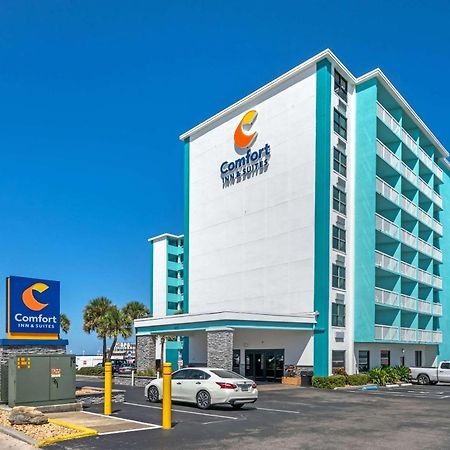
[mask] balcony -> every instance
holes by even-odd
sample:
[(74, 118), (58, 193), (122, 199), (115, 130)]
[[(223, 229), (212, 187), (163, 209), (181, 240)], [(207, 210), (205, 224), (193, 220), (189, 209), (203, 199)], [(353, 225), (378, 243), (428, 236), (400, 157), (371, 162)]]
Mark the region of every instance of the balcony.
[(433, 255), (433, 246), (432, 246), (426, 242), (419, 238), (418, 239), (418, 250), (422, 253), (428, 256), (432, 257)]
[(388, 199), (393, 203), (398, 206), (400, 206), (400, 196), (399, 192), (392, 188), (388, 183), (384, 182), (381, 178), (377, 177), (376, 180), (376, 191), (383, 196)]
[(395, 239), (399, 240), (399, 232), (400, 228), (395, 224), (382, 216), (378, 214), (376, 214), (376, 229), (394, 238)]
[(418, 157), (420, 161), (434, 173), (441, 182), (443, 181), (443, 172), (440, 168), (417, 143), (409, 134), (406, 130), (403, 129), (395, 118), (377, 101), (377, 116), (393, 133), (399, 137), (408, 148)]
[(442, 332), (440, 331), (433, 331), (432, 334), (433, 343), (435, 343), (439, 344), (443, 342)]
[(442, 251), (435, 247), (433, 247), (433, 258), (440, 262), (444, 261), (443, 260)]
[(400, 340), (403, 342), (414, 342), (416, 341), (416, 337), (417, 331), (416, 329), (400, 327)]
[(433, 342), (433, 331), (429, 330), (423, 330), (419, 329), (418, 331), (417, 329), (417, 341), (421, 343), (429, 343)]
[(421, 269), (418, 269), (417, 277), (419, 281), (425, 284), (432, 286), (433, 284), (433, 275)]
[(432, 303), (422, 300), (419, 299), (418, 302), (418, 312), (421, 313), (428, 314), (432, 314)]
[(377, 148), (376, 146), (377, 153), (382, 159), (388, 163), (388, 164), (399, 172), (401, 171), (401, 165), (402, 163), (398, 157), (386, 146), (379, 140), (377, 138)]
[(183, 263), (174, 262), (172, 261), (168, 261), (167, 263), (167, 267), (169, 270), (178, 271), (183, 269)]
[(381, 325), (375, 325), (375, 339), (377, 340), (390, 341), (398, 341), (399, 339), (399, 328), (397, 327)]
[(401, 229), (401, 239), (403, 243), (415, 249), (417, 249), (417, 237), (407, 231), (403, 229)]
[(414, 298), (405, 295), (401, 295), (400, 300), (400, 304), (401, 308), (411, 310), (417, 311), (417, 304), (418, 300)]
[(433, 228), (435, 232), (441, 236), (443, 236), (443, 229), (442, 224), (435, 219), (433, 219)]
[(399, 294), (397, 293), (386, 290), (380, 288), (376, 288), (375, 291), (375, 302), (380, 305), (386, 305), (390, 306), (399, 307)]
[(432, 306), (432, 312), (434, 316), (442, 316), (443, 312), (442, 311), (442, 304), (438, 303), (433, 303)]
[(396, 259), (388, 255), (378, 251), (376, 251), (375, 254), (375, 266), (382, 269), (398, 273), (399, 271), (399, 261)]
[(404, 262), (401, 262), (400, 265), (400, 273), (405, 276), (409, 278), (416, 279), (417, 277), (417, 271), (416, 267)]
[(433, 276), (433, 287), (437, 289), (442, 289), (443, 286), (442, 279), (440, 276), (434, 275)]

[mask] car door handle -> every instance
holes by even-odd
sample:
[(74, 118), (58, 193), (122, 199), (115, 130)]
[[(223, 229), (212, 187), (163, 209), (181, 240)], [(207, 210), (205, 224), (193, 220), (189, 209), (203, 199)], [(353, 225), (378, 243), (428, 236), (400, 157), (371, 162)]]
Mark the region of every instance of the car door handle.
[(177, 382), (176, 384), (179, 385), (181, 385), (181, 382)]
[(194, 384), (200, 384), (202, 383), (198, 381)]

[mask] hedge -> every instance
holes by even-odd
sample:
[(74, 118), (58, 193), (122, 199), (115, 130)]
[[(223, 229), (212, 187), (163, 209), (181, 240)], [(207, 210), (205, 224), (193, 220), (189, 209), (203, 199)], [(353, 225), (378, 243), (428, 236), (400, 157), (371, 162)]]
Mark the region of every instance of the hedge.
[(344, 387), (346, 384), (346, 377), (343, 375), (333, 375), (331, 376), (313, 376), (312, 381), (312, 386), (318, 388), (333, 389), (336, 387)]
[(94, 367), (83, 367), (77, 370), (77, 374), (84, 375), (100, 376), (104, 375), (104, 368), (100, 366), (96, 366)]
[(356, 374), (352, 375), (348, 375), (346, 380), (347, 384), (353, 386), (357, 386), (366, 385), (370, 380), (368, 375), (366, 374)]

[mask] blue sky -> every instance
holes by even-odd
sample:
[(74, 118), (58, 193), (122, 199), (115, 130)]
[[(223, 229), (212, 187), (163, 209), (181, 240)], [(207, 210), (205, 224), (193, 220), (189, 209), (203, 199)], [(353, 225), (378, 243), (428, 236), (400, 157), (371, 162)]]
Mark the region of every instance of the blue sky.
[(120, 305), (130, 300), (149, 301), (149, 248), (146, 238), (164, 232), (183, 233), (182, 148), (178, 135), (325, 48), (330, 47), (356, 76), (379, 66), (448, 149), (450, 145), (448, 72), (450, 67), (450, 2), (434, 0), (432, 8), (422, 1), (334, 2), (234, 2), (186, 1), (152, 2), (41, 0), (23, 2), (4, 0), (0, 1), (0, 142), (2, 171), (0, 178), (0, 278), (11, 274), (61, 280), (62, 309), (71, 318), (70, 349), (75, 352), (96, 352), (100, 342), (81, 331), (81, 310), (91, 298), (104, 294)]

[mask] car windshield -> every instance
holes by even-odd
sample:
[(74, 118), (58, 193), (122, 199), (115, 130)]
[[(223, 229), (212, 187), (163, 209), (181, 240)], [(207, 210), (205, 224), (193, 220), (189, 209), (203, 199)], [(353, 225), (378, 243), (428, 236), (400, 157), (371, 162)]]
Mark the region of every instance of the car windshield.
[(231, 371), (224, 370), (218, 369), (220, 370), (211, 370), (211, 372), (218, 376), (218, 377), (227, 379), (227, 378), (231, 379), (240, 378), (245, 378), (239, 374), (236, 373)]

